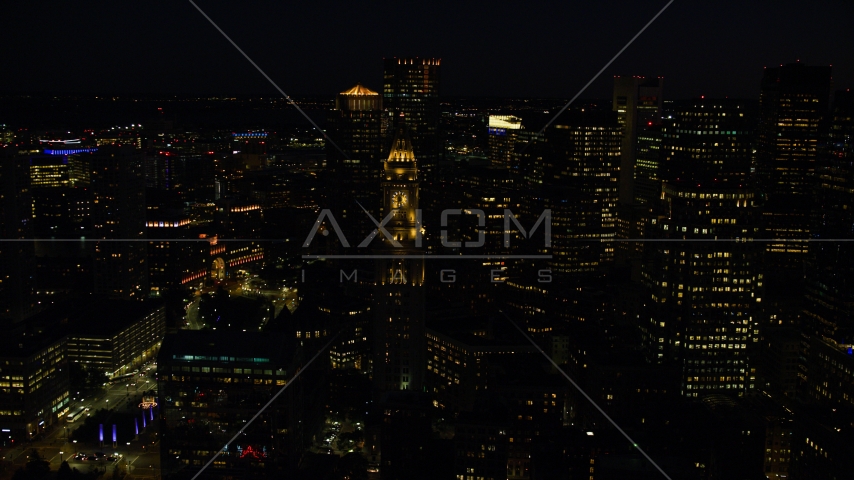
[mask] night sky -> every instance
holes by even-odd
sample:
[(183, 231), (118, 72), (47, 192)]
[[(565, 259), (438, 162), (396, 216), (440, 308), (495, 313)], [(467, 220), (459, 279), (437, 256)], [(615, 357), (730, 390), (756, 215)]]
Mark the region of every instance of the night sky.
[[(297, 2), (198, 0), (199, 4), (289, 95), (331, 95), (359, 81), (376, 90), (381, 89), (382, 58), (396, 56), (442, 57), (442, 95), (554, 97), (570, 98), (665, 4), (666, 0), (531, 2), (497, 0), (484, 2), (330, 1)], [(0, 57), (3, 63), (0, 92), (235, 94), (275, 94), (274, 88), (186, 1), (88, 1), (83, 2), (7, 1), (0, 16)], [(665, 76), (665, 98), (682, 98), (700, 95), (757, 98), (763, 66), (799, 61), (815, 65), (833, 65), (835, 88), (854, 87), (854, 1), (731, 0), (715, 1), (677, 0), (590, 88), (583, 97), (610, 97), (613, 74)]]

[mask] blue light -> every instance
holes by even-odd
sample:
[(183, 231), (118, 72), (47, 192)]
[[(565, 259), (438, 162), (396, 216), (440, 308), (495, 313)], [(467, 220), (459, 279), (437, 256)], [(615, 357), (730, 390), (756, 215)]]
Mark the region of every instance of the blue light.
[(81, 153), (89, 153), (97, 151), (98, 149), (94, 147), (89, 148), (65, 149), (46, 149), (42, 152), (47, 155), (71, 155)]

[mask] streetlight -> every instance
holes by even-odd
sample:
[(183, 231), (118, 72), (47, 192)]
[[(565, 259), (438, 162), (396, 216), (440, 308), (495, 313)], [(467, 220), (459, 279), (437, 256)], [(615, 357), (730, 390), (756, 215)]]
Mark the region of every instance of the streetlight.
[(63, 463), (64, 461), (64, 456), (63, 458), (64, 452), (62, 451), (59, 452), (61, 458), (61, 462), (59, 463)]

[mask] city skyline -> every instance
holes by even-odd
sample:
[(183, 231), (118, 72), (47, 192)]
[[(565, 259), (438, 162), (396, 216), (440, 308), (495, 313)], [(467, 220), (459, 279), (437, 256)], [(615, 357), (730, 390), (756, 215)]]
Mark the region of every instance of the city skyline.
[[(19, 23), (0, 20), (0, 47), (14, 69), (0, 89), (0, 480), (177, 480), (290, 478), (312, 480), (719, 480), (843, 480), (854, 470), (854, 105), (851, 29), (854, 5), (828, 1), (806, 13), (794, 2), (704, 5), (674, 0), (542, 6), (499, 2), (487, 5), (366, 3), (259, 6), (190, 0), (140, 9), (117, 3), (55, 8), (28, 42)], [(89, 63), (73, 61), (93, 38), (102, 42)], [(13, 5), (10, 17), (20, 18), (33, 7)]]

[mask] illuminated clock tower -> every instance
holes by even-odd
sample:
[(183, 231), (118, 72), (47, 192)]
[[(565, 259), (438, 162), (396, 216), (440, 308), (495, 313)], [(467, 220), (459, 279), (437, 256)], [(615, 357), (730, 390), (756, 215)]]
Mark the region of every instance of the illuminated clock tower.
[(418, 210), (419, 196), (419, 180), (417, 164), (410, 139), (404, 126), (397, 133), (387, 160), (384, 165), (382, 188), (384, 210), (382, 217), (392, 216), (384, 226), (389, 235), (378, 233), (382, 246), (376, 250), (376, 296), (374, 383), (379, 392), (402, 390), (423, 390), (426, 344), (424, 318), (424, 264), (420, 248), (422, 232)]

